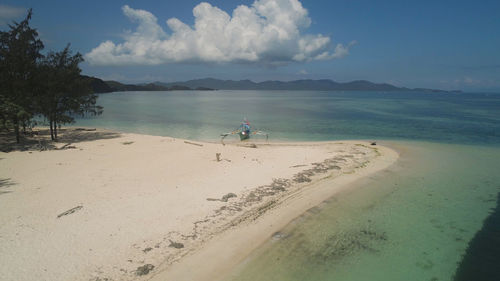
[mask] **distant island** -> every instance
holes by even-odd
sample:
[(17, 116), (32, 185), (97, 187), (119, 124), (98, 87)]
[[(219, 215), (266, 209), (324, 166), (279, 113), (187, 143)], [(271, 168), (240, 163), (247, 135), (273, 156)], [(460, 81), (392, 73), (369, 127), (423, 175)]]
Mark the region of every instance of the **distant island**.
[(215, 90), (211, 88), (201, 87), (194, 87), (194, 88), (179, 84), (166, 85), (159, 83), (135, 84), (125, 84), (115, 81), (104, 81), (101, 79), (95, 77), (83, 76), (90, 80), (89, 83), (94, 93), (109, 93), (113, 92), (134, 91), (164, 91), (187, 90)]
[(329, 79), (313, 80), (309, 79), (305, 80), (286, 81), (274, 81), (254, 82), (250, 80), (241, 80), (237, 81), (231, 80), (223, 80), (211, 78), (198, 79), (181, 82), (173, 82), (169, 83), (159, 82), (155, 82), (144, 84), (125, 84), (114, 81), (104, 81), (98, 78), (86, 76), (90, 81), (91, 86), (95, 93), (105, 93), (125, 91), (164, 91), (187, 90), (289, 90), (306, 90), (329, 91), (407, 91), (430, 92), (462, 92), (457, 90), (453, 91), (448, 91), (436, 89), (416, 88), (412, 89), (404, 87), (397, 87), (393, 85), (385, 83), (375, 83), (364, 80), (359, 80), (348, 82), (336, 82)]

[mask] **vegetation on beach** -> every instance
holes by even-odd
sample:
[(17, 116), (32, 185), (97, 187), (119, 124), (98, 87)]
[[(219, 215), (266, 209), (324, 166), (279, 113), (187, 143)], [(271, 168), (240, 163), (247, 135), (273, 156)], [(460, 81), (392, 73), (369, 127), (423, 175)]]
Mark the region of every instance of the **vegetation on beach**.
[(78, 115), (92, 114), (97, 115), (102, 113), (102, 107), (96, 105), (97, 97), (92, 91), (88, 79), (80, 74), (81, 70), (78, 65), (83, 61), (83, 57), (80, 53), (72, 54), (69, 43), (61, 52), (50, 51), (45, 55), (41, 53), (44, 48), (44, 44), (40, 39), (37, 30), (29, 26), (32, 15), (31, 8), (22, 22), (14, 22), (10, 25), (8, 31), (0, 31), (0, 86), (0, 130), (14, 130), (17, 144), (20, 142), (21, 132), (26, 134), (26, 129), (32, 127), (41, 116), (49, 123), (52, 140), (57, 141), (57, 128), (64, 124), (75, 122), (73, 116)]

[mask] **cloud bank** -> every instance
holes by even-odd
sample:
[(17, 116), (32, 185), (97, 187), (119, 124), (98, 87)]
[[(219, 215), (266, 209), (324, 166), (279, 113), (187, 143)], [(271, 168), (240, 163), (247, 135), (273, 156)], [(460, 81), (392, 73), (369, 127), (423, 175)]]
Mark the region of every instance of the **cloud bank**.
[(136, 30), (125, 34), (123, 43), (115, 43), (109, 40), (102, 43), (84, 56), (89, 63), (95, 65), (151, 65), (181, 62), (198, 62), (221, 63), (233, 62), (242, 63), (253, 63), (269, 65), (278, 65), (294, 62), (300, 62), (316, 60), (327, 60), (344, 57), (349, 53), (349, 48), (357, 42), (354, 41), (346, 45), (340, 44), (333, 46), (330, 37), (319, 34), (313, 35), (300, 33), (312, 24), (307, 11), (298, 0), (256, 0), (251, 6), (241, 5), (234, 9), (231, 16), (224, 11), (206, 2), (199, 3), (193, 10), (194, 25), (190, 26), (176, 18), (171, 18), (165, 21), (172, 33), (167, 34), (158, 23), (157, 18), (151, 13), (145, 10), (133, 9), (126, 5), (122, 7), (123, 14), (138, 25)]
[(17, 19), (26, 13), (26, 9), (18, 7), (16, 7), (0, 4), (0, 25), (4, 25), (10, 23), (11, 23), (12, 20), (16, 20)]

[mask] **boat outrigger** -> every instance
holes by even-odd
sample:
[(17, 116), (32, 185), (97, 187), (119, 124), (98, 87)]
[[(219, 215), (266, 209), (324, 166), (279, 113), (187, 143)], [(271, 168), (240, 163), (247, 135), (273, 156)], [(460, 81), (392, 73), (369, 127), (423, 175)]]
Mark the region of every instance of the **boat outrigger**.
[(259, 130), (255, 130), (253, 131), (248, 120), (245, 118), (239, 127), (235, 130), (231, 132), (221, 134), (221, 142), (223, 143), (224, 138), (230, 135), (233, 135), (238, 134), (240, 138), (241, 141), (245, 140), (250, 138), (250, 135), (265, 135), (266, 137), (266, 141), (268, 138), (268, 134)]

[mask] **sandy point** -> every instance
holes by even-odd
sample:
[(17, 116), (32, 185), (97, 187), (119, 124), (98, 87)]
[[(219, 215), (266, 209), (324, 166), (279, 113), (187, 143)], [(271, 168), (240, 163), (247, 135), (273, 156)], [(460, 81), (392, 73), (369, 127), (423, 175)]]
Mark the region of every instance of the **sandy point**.
[(0, 267), (0, 276), (5, 280), (217, 280), (230, 268), (240, 262), (254, 249), (296, 217), (342, 190), (358, 179), (385, 169), (397, 160), (398, 155), (393, 149), (360, 141), (345, 141), (310, 143), (285, 143), (249, 142), (228, 144), (199, 142), (167, 137), (115, 133), (101, 130), (69, 129), (64, 132), (58, 144), (49, 143), (41, 135), (28, 147), (0, 153), (0, 255), (3, 261)]

